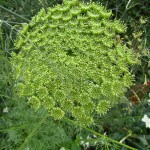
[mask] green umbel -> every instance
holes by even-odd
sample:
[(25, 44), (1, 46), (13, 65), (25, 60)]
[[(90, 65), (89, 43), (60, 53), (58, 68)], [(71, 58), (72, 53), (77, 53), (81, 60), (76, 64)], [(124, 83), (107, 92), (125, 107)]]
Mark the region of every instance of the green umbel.
[(116, 36), (125, 32), (126, 28), (119, 20), (110, 20), (112, 13), (99, 4), (93, 3), (87, 4), (78, 2), (78, 0), (71, 0), (69, 1), (65, 0), (62, 5), (58, 5), (52, 8), (48, 8), (45, 12), (43, 8), (36, 16), (32, 18), (31, 22), (23, 27), (18, 36), (15, 45), (19, 52), (17, 54), (13, 53), (12, 59), (13, 73), (14, 80), (16, 81), (16, 88), (20, 97), (27, 97), (31, 106), (37, 109), (42, 106), (47, 109), (50, 115), (57, 119), (61, 119), (65, 115), (71, 116), (81, 123), (86, 125), (93, 122), (93, 113), (104, 114), (113, 106), (122, 101), (127, 88), (132, 85), (133, 77), (130, 72), (129, 69), (132, 65), (137, 63), (134, 57), (132, 50), (128, 49), (123, 43), (122, 40), (116, 40)]

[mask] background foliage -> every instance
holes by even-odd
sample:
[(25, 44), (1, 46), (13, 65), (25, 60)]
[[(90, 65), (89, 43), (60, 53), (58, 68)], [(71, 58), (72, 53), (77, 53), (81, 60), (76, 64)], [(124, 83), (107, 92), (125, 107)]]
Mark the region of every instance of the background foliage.
[[(22, 0), (24, 1), (16, 0), (0, 0), (0, 6), (3, 6), (13, 12), (9, 12), (0, 7), (0, 19), (7, 22), (0, 22), (0, 113), (1, 120), (0, 123), (0, 149), (4, 150), (17, 149), (44, 149), (59, 149), (63, 147), (74, 150), (85, 149), (124, 149), (103, 139), (92, 136), (94, 135), (80, 128), (76, 127), (69, 123), (65, 122), (56, 122), (51, 119), (43, 118), (47, 114), (42, 109), (36, 112), (25, 103), (23, 99), (18, 99), (14, 94), (13, 82), (11, 78), (11, 69), (9, 61), (12, 51), (15, 51), (13, 46), (16, 35), (16, 31), (12, 28), (15, 26), (19, 30), (22, 26), (22, 24), (28, 21), (11, 13), (14, 12), (30, 20), (40, 9), (41, 7), (45, 7), (51, 6), (57, 3), (62, 3), (58, 0), (51, 1), (45, 0)], [(113, 11), (114, 17), (125, 21), (128, 27), (126, 39), (131, 39), (132, 43), (128, 43), (128, 46), (134, 48), (138, 55), (141, 54), (141, 66), (137, 68), (132, 68), (132, 70), (136, 76), (135, 84), (140, 85), (150, 80), (150, 57), (149, 53), (150, 45), (150, 37), (149, 39), (150, 31), (150, 4), (149, 0), (142, 0), (144, 1), (136, 0), (97, 0), (105, 6)], [(140, 121), (145, 114), (149, 115), (149, 105), (148, 98), (149, 89), (143, 91), (143, 96), (139, 98), (141, 100), (137, 105), (133, 103), (129, 96), (125, 103), (115, 108), (104, 118), (97, 119), (96, 123), (93, 125), (92, 129), (98, 132), (106, 134), (119, 141), (121, 140), (125, 143), (140, 150), (146, 150), (150, 148), (150, 129), (146, 128), (144, 123)], [(122, 37), (118, 37), (119, 40)]]

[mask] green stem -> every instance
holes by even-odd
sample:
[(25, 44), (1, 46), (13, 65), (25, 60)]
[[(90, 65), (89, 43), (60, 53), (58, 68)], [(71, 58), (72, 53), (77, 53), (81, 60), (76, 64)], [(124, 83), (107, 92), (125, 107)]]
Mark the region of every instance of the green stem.
[(126, 140), (126, 139), (132, 135), (130, 132), (129, 134), (125, 136), (122, 140), (120, 140), (121, 143)]
[[(81, 127), (88, 131), (96, 135), (104, 138), (108, 140), (109, 141), (124, 147), (129, 149), (132, 150), (137, 150), (137, 149), (129, 146), (125, 144), (119, 142), (108, 137), (107, 136), (94, 131), (84, 126)], [(74, 121), (68, 118), (64, 118), (65, 120), (77, 126), (82, 126), (80, 125)]]
[(12, 98), (6, 95), (0, 94), (0, 97), (10, 98), (8, 99)]
[(38, 124), (26, 138), (23, 143), (22, 143), (18, 149), (18, 150), (22, 150), (23, 149), (25, 145), (28, 141), (34, 134), (38, 129), (45, 121), (47, 119), (48, 115), (45, 115), (45, 116)]
[(28, 22), (31, 20), (29, 20), (18, 14), (17, 14), (14, 12), (6, 8), (1, 5), (0, 4), (0, 8), (18, 17)]
[(23, 34), (20, 32), (18, 31), (20, 30), (18, 30), (13, 26), (6, 21), (2, 20), (0, 21), (5, 24), (11, 28), (12, 29), (16, 31), (16, 32), (21, 34), (21, 36), (25, 38), (25, 40), (26, 38), (28, 42), (33, 46), (35, 47), (33, 48), (36, 48), (43, 56), (43, 54), (35, 44)]
[(3, 133), (7, 133), (7, 132), (16, 130), (21, 129), (27, 126), (27, 124), (25, 124), (21, 126), (16, 126), (5, 129), (0, 130), (0, 134), (2, 131)]
[(129, 0), (126, 6), (126, 10), (128, 10), (128, 6), (129, 6), (132, 0)]

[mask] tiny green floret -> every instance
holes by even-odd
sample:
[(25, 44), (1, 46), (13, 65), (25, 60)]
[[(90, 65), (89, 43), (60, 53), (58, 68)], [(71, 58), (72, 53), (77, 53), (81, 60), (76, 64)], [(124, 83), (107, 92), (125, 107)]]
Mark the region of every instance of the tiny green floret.
[(27, 97), (29, 104), (36, 109), (44, 107), (54, 119), (60, 120), (65, 116), (71, 116), (81, 124), (88, 125), (94, 122), (93, 117), (94, 113), (102, 115), (106, 114), (113, 106), (123, 101), (127, 89), (132, 85), (133, 77), (130, 71), (131, 67), (138, 62), (133, 53), (133, 51), (126, 46), (121, 38), (117, 41), (117, 37), (121, 33), (122, 38), (126, 30), (126, 27), (123, 22), (111, 19), (112, 13), (111, 11), (106, 10), (106, 8), (97, 3), (83, 3), (76, 0), (64, 0), (64, 2), (61, 6), (60, 4), (46, 10), (42, 9), (37, 15), (33, 17), (29, 24), (25, 25), (18, 35), (15, 44), (16, 49), (18, 52), (12, 54), (12, 62), (13, 77), (15, 81), (15, 87), (17, 92), (20, 97)]
[(102, 100), (98, 103), (97, 108), (97, 112), (100, 114), (106, 114), (107, 112), (111, 107), (111, 105), (109, 101), (105, 100)]

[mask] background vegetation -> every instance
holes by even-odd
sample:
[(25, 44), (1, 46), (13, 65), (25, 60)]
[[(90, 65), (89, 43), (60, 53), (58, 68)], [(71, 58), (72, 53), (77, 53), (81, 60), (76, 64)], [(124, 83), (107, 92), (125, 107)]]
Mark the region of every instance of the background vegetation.
[[(17, 30), (21, 28), (23, 24), (28, 22), (42, 7), (46, 8), (62, 2), (61, 0), (6, 0), (1, 0), (0, 3), (0, 118), (1, 116), (0, 125), (0, 150), (14, 150), (18, 149), (31, 150), (63, 150), (63, 148), (70, 150), (91, 149), (103, 150), (104, 149), (108, 150), (109, 149), (115, 150), (126, 149), (117, 145), (103, 137), (104, 138), (96, 136), (92, 133), (65, 120), (59, 122), (47, 117), (46, 112), (42, 109), (35, 111), (26, 104), (25, 99), (19, 99), (15, 94), (13, 86), (13, 81), (11, 78), (11, 66), (10, 62), (11, 56), (11, 52), (15, 51), (14, 42), (17, 34)], [(114, 108), (104, 117), (97, 119), (95, 124), (92, 127), (93, 130), (99, 133), (105, 134), (115, 140), (120, 141), (134, 148), (141, 150), (146, 150), (150, 149), (150, 129), (145, 127), (145, 123), (141, 121), (141, 120), (145, 114), (150, 115), (149, 107), (150, 109), (149, 95), (150, 91), (148, 86), (142, 85), (150, 80), (150, 56), (149, 52), (150, 48), (150, 0), (94, 0), (102, 3), (103, 5), (112, 10), (114, 15), (113, 18), (121, 19), (126, 23), (128, 27), (126, 39), (129, 39), (128, 47), (133, 48), (137, 55), (141, 55), (141, 65), (135, 68), (132, 68), (132, 71), (135, 75), (135, 85), (128, 90), (126, 102)], [(118, 37), (119, 40), (122, 37)]]

